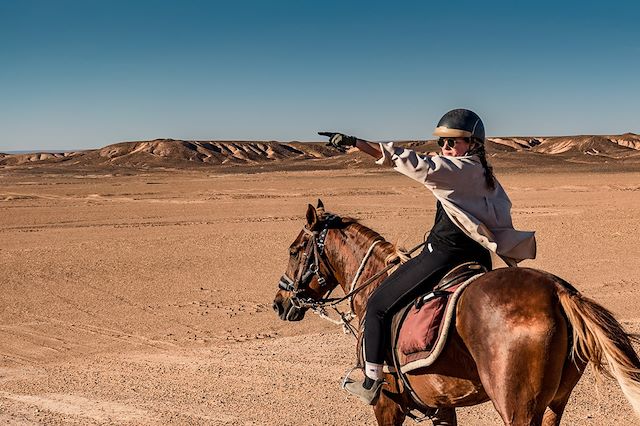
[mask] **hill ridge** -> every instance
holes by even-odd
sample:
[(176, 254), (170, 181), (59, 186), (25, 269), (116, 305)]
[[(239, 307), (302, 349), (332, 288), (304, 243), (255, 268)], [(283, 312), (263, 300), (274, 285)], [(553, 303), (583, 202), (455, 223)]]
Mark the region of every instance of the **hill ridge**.
[[(341, 153), (322, 142), (299, 142), (219, 140), (204, 141), (192, 140), (179, 140), (167, 138), (144, 141), (119, 142), (97, 149), (63, 152), (41, 152), (18, 154), (10, 154), (0, 153), (0, 166), (11, 166), (51, 164), (86, 166), (114, 166), (143, 167), (164, 166), (176, 167), (192, 165), (251, 165), (290, 161), (318, 160), (344, 157), (351, 155)], [(598, 157), (609, 160), (622, 159), (640, 156), (640, 136), (633, 133), (625, 133), (620, 135), (589, 135), (533, 137), (525, 136), (493, 137), (487, 138), (487, 153), (495, 155), (508, 153), (529, 152), (549, 156), (579, 157), (583, 156)], [(437, 152), (438, 148), (434, 140), (429, 141), (397, 141), (420, 152)]]

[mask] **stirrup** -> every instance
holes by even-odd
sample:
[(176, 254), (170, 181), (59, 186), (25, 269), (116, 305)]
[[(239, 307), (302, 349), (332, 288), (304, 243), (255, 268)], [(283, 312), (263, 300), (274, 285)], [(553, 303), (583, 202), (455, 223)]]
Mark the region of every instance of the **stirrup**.
[(341, 385), (341, 389), (345, 389), (346, 384), (354, 381), (349, 376), (356, 370), (362, 370), (364, 375), (364, 368), (359, 366), (355, 366), (348, 370), (347, 371), (347, 372), (342, 380)]

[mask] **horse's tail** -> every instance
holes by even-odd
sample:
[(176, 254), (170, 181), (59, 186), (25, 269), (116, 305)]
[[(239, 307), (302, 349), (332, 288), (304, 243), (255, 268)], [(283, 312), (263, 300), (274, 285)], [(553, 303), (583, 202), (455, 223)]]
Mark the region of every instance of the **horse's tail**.
[(573, 346), (571, 356), (592, 364), (597, 372), (612, 376), (617, 380), (623, 391), (636, 413), (640, 416), (640, 360), (633, 347), (632, 342), (638, 342), (638, 337), (625, 332), (621, 325), (608, 310), (590, 299), (583, 296), (570, 285), (560, 279), (557, 293), (562, 307), (571, 326), (573, 337)]

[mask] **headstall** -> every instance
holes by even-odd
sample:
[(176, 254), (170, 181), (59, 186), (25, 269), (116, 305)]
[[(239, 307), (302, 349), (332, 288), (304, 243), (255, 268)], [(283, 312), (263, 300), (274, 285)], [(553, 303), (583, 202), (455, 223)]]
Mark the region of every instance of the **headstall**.
[(301, 262), (303, 266), (299, 269), (295, 280), (290, 278), (286, 273), (282, 275), (278, 284), (279, 288), (292, 293), (292, 301), (297, 304), (304, 301), (298, 298), (298, 294), (305, 289), (315, 275), (321, 288), (326, 285), (326, 279), (320, 274), (319, 269), (320, 263), (327, 260), (323, 260), (323, 258), (326, 238), (331, 222), (338, 217), (334, 215), (330, 215), (325, 219), (323, 229), (319, 231), (312, 231), (305, 227), (303, 231), (310, 236)]

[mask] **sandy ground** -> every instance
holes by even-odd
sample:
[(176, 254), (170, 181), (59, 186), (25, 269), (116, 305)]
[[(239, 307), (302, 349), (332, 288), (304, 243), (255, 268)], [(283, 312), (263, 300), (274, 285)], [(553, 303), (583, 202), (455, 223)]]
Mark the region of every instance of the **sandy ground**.
[[(365, 224), (408, 247), (418, 242), (433, 221), (434, 199), (417, 184), (390, 171), (284, 171), (253, 174), (217, 174), (213, 170), (141, 173), (133, 176), (71, 172), (57, 174), (34, 170), (13, 171), (0, 169), (0, 422), (12, 424), (108, 424), (313, 425), (374, 424), (371, 410), (339, 390), (339, 379), (354, 362), (354, 341), (335, 326), (312, 315), (297, 324), (280, 321), (270, 309), (277, 281), (284, 270), (288, 246), (301, 227), (307, 204), (321, 197), (329, 211), (361, 218)], [(637, 173), (559, 173), (504, 173), (499, 176), (514, 202), (514, 221), (519, 228), (538, 231), (539, 258), (524, 264), (556, 273), (613, 311), (630, 331), (640, 332), (640, 245), (640, 179)], [(589, 372), (574, 391), (563, 423), (567, 425), (639, 424), (616, 384), (608, 380), (597, 382)], [(491, 404), (459, 409), (460, 425), (501, 425)]]

